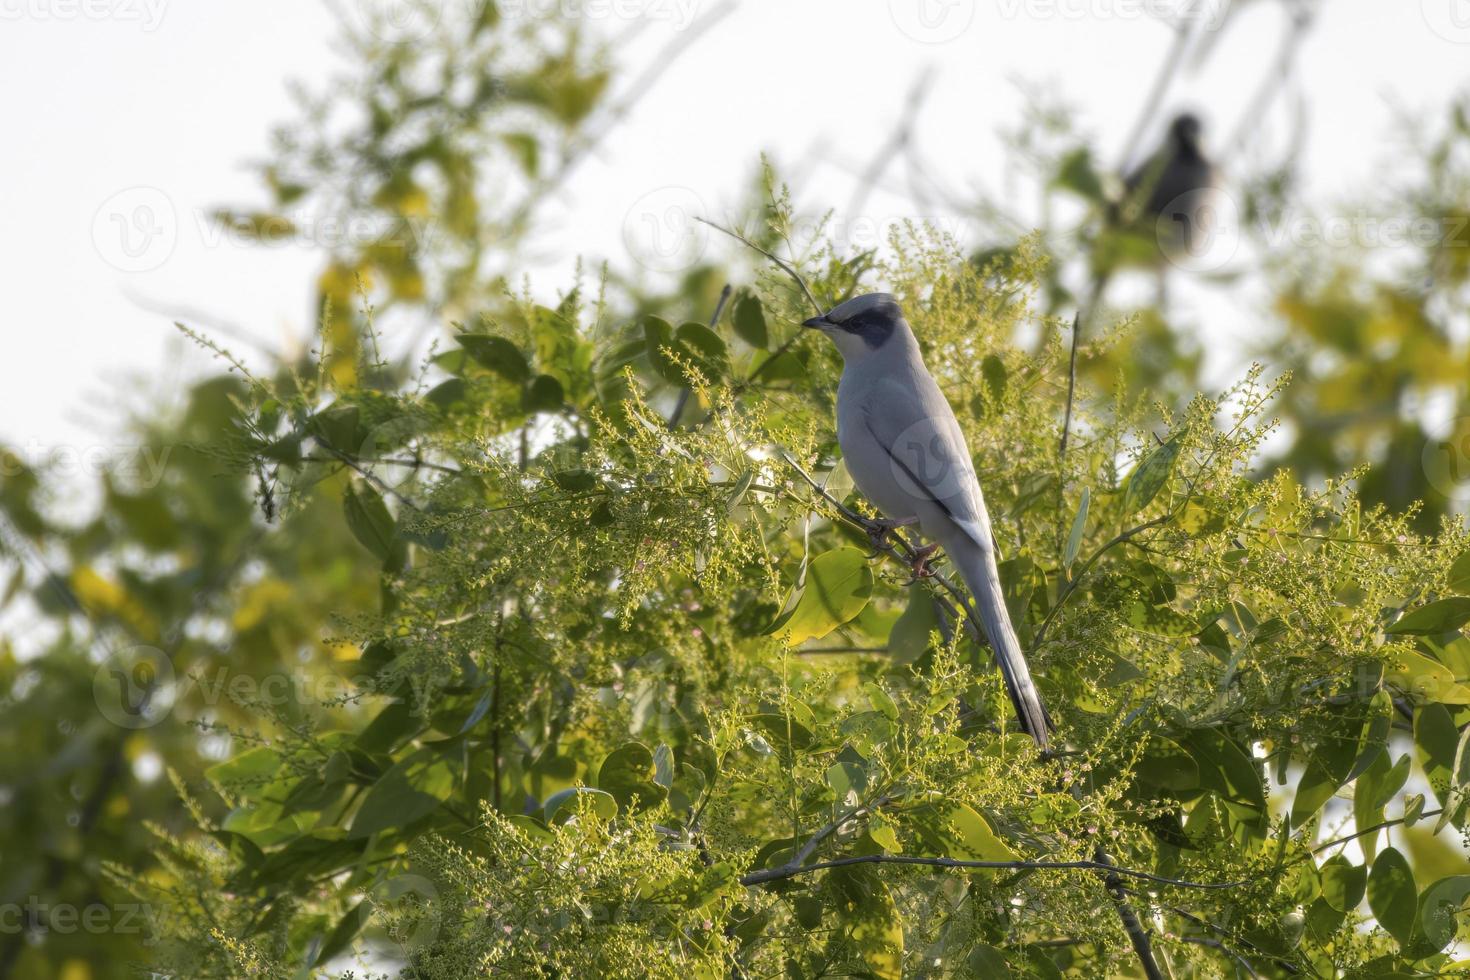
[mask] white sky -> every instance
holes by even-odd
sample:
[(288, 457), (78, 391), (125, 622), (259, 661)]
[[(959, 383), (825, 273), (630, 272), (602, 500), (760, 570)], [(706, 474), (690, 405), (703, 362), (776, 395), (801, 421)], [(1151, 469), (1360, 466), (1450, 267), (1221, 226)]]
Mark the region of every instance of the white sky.
[[(219, 204), (264, 201), (248, 162), (265, 154), (270, 126), (293, 116), (286, 80), (320, 83), (333, 63), (333, 16), (318, 0), (0, 0), (0, 127), (6, 148), (0, 182), (0, 274), (8, 312), (0, 329), (0, 444), (94, 451), (117, 444), (119, 404), (171, 403), (207, 361), (176, 337), (168, 316), (144, 309), (133, 297), (212, 312), (278, 347), (308, 331), (312, 280), (321, 258), (305, 247), (261, 249), (223, 241), (197, 217)], [(1013, 80), (1040, 80), (1080, 110), (1080, 122), (1115, 157), (1172, 36), (1166, 27), (1138, 12), (1142, 0), (746, 0), (678, 62), (571, 182), (543, 237), (536, 287), (549, 295), (568, 284), (575, 254), (629, 266), (623, 232), (686, 205), (718, 214), (742, 200), (761, 150), (800, 170), (800, 201), (817, 209), (848, 204), (857, 173), (904, 112), (907, 89), (926, 66), (936, 73), (915, 134), (934, 170), (954, 189), (1003, 187), (997, 128), (1017, 122), (1022, 104)], [(1435, 111), (1466, 85), (1470, 63), (1470, 0), (1334, 0), (1326, 4), (1298, 62), (1312, 116), (1304, 168), (1309, 193), (1323, 201), (1391, 172), (1391, 104)], [(1223, 140), (1271, 59), (1284, 25), (1277, 4), (1257, 0), (1224, 36), (1205, 73), (1185, 76), (1169, 102), (1204, 108), (1214, 138)], [(584, 10), (617, 32), (633, 26), (616, 12), (642, 9), (648, 21), (627, 56), (635, 70), (712, 0), (521, 0)], [(148, 218), (135, 204), (172, 208), (174, 247), (145, 252), (142, 271), (131, 271), (112, 212)], [(1200, 321), (1225, 340), (1243, 334), (1254, 310), (1238, 298), (1199, 311)], [(878, 194), (864, 208), (871, 220), (905, 218), (913, 203)]]

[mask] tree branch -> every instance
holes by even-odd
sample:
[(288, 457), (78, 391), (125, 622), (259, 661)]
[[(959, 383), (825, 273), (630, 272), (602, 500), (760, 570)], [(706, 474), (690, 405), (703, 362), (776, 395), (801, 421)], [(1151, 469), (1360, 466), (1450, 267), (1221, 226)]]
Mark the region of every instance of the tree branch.
[(1164, 976), (1153, 953), (1151, 939), (1137, 915), (1127, 900), (1126, 891), (1121, 881), (1120, 870), (1115, 867), (1105, 852), (1100, 847), (1096, 852), (1096, 863), (1109, 870), (1105, 879), (1105, 887), (1111, 896), (1135, 954), (1139, 960), (1147, 980), (1164, 980)]
[(1218, 882), (1198, 882), (1161, 876), (1150, 873), (1087, 860), (1071, 861), (1038, 861), (1022, 860), (1000, 861), (965, 860), (943, 857), (926, 857), (885, 854), (872, 854), (847, 857), (798, 866), (790, 862), (777, 868), (752, 872), (739, 878), (742, 885), (752, 886), (790, 878), (823, 870), (865, 864), (883, 864), (917, 866), (966, 870), (1077, 870), (1131, 878), (1156, 884), (1193, 889), (1220, 890), (1246, 886), (1250, 881)]

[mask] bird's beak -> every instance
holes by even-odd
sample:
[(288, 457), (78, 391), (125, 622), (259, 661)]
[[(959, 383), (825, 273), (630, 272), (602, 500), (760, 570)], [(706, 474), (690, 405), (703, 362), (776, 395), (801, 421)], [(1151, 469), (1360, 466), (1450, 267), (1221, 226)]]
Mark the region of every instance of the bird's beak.
[(823, 329), (831, 325), (824, 315), (815, 317), (805, 320), (802, 324), (803, 327), (820, 329)]

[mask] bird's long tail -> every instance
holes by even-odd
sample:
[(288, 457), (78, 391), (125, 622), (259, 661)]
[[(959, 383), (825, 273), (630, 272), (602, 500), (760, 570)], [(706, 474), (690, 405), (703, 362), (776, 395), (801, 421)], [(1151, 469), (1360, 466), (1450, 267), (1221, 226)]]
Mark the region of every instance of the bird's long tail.
[(967, 540), (960, 548), (947, 550), (970, 588), (975, 600), (975, 605), (1022, 728), (1045, 750), (1048, 745), (1050, 719), (1038, 693), (1006, 607), (993, 549), (980, 547)]

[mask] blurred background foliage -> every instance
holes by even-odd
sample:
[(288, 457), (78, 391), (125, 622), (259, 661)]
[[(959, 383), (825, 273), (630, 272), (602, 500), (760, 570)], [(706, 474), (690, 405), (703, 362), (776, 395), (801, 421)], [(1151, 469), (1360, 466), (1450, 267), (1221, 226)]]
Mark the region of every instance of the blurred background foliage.
[[(483, 730), (482, 688), (505, 704), (534, 704), (541, 684), (576, 686), (580, 665), (504, 615), (492, 641), (524, 644), (537, 670), (505, 678), (493, 657), (452, 678), (398, 658), (379, 626), (447, 612), (402, 585), (413, 549), (439, 549), (458, 505), (515, 490), (514, 474), (448, 482), (400, 535), (406, 500), (444, 463), (415, 449), (431, 430), (528, 466), (548, 444), (569, 458), (533, 461), (562, 492), (585, 493), (595, 411), (650, 397), (652, 416), (706, 419), (711, 394), (688, 391), (671, 349), (719, 377), (737, 350), (777, 408), (811, 398), (797, 383), (831, 372), (830, 354), (786, 341), (802, 304), (783, 275), (735, 248), (652, 290), (614, 269), (584, 278), (555, 308), (536, 306), (517, 291), (518, 258), (533, 245), (538, 207), (631, 105), (615, 96), (616, 54), (573, 22), (504, 20), (490, 0), (437, 20), (433, 35), (408, 45), (344, 23), (352, 70), (324, 93), (303, 93), (301, 117), (279, 130), (261, 172), (269, 194), (261, 207), (222, 207), (218, 219), (263, 238), (285, 234), (302, 215), (367, 230), (324, 256), (312, 349), (254, 370), (221, 348), (221, 373), (198, 381), (183, 411), (134, 421), (140, 463), (103, 476), (86, 520), (66, 513), (75, 488), (6, 454), (0, 480), (0, 580), (10, 639), (1, 640), (0, 902), (21, 906), (26, 928), (0, 931), (0, 977), (127, 977), (154, 958), (143, 924), (121, 923), (140, 888), (213, 883), (214, 858), (161, 846), (149, 826), (187, 840), (197, 824), (166, 772), (194, 795), (223, 784), (243, 811), (284, 777), (300, 813), (369, 774), (420, 734), (411, 707), (435, 706), (437, 731), (513, 740), (517, 725)], [(971, 412), (1022, 411), (1025, 391), (1058, 393), (1076, 313), (1079, 418), (1169, 432), (1204, 383), (1205, 348), (1167, 284), (1193, 277), (1227, 290), (1249, 274), (1269, 284), (1257, 349), (1240, 353), (1293, 376), (1270, 409), (1283, 419), (1251, 474), (1263, 486), (1286, 473), (1314, 488), (1357, 467), (1360, 498), (1427, 534), (1462, 511), (1469, 464), (1470, 101), (1452, 102), (1437, 121), (1406, 123), (1404, 172), (1337, 210), (1425, 220), (1437, 234), (1403, 247), (1312, 245), (1274, 233), (1283, 219), (1312, 218), (1298, 196), (1290, 157), (1222, 166), (1221, 188), (1236, 210), (1243, 257), (1232, 267), (1198, 276), (1163, 259), (1149, 225), (1119, 221), (1127, 167), (1108, 168), (1064, 110), (1038, 97), (1012, 133), (1014, 166), (1040, 189), (1042, 220), (1016, 219), (998, 201), (958, 201), (986, 243), (971, 260), (993, 289), (984, 321), (1019, 346), (986, 360)], [(580, 699), (614, 698), (609, 685), (559, 692), (565, 716), (536, 719), (543, 740), (515, 772), (471, 772), (466, 794), (513, 814), (581, 781), (617, 786), (617, 771), (588, 769), (613, 732), (562, 732)], [(1465, 724), (1463, 700), (1394, 719), (1420, 747), (1416, 772), (1450, 792)], [(314, 919), (302, 926), (285, 903), (235, 911), (230, 938), (281, 934), (281, 962), (338, 933)], [(757, 246), (787, 253), (796, 209), (763, 170), (743, 232)], [(178, 692), (163, 722), (133, 729), (112, 720), (101, 702), (119, 691), (108, 670), (123, 663), (138, 692)], [(853, 292), (877, 257), (819, 251), (795, 256), (832, 300)], [(1022, 528), (1029, 501), (1057, 494), (1056, 474), (1019, 474), (993, 496)], [(1425, 834), (1410, 853), (1420, 885), (1460, 870), (1464, 854)], [(708, 769), (691, 737), (661, 794), (699, 800)], [(208, 812), (224, 852), (244, 862), (272, 839)], [(112, 924), (104, 930), (48, 928), (44, 906), (104, 906)], [(1312, 930), (1341, 928), (1342, 895), (1302, 884)], [(816, 896), (823, 908), (855, 907), (884, 886), (857, 874)], [(784, 582), (741, 582), (746, 633), (781, 610), (759, 598)], [(1041, 615), (1067, 577), (1044, 567), (1007, 569), (1012, 581), (1031, 581)], [(616, 642), (620, 652), (671, 647), (670, 624), (652, 620)], [(484, 567), (471, 555), (434, 573), (476, 583), (511, 566)], [(888, 636), (899, 607), (874, 605), (854, 639)], [(1251, 935), (1275, 971), (1296, 961), (1284, 936)], [(403, 707), (384, 713), (343, 682), (372, 678)], [(718, 690), (731, 652), (708, 648), (697, 688)], [(1129, 458), (1094, 451), (1096, 485), (1116, 486)], [(1032, 949), (1005, 968), (1051, 975), (1069, 964)], [(329, 850), (283, 877), (294, 888), (344, 857)], [(669, 861), (651, 837), (630, 843), (629, 867)], [(686, 862), (665, 867), (669, 878), (726, 895)], [(365, 760), (327, 736), (366, 730)], [(104, 861), (140, 871), (129, 891), (104, 872)], [(1372, 755), (1364, 769), (1389, 786), (1387, 755)], [(791, 443), (830, 455), (812, 432), (789, 432)], [(691, 549), (709, 529), (691, 525), (675, 543)], [(227, 972), (243, 973), (257, 950), (240, 949)], [(659, 761), (626, 758), (627, 781)], [(699, 601), (687, 597), (688, 628), (701, 629)], [(158, 650), (175, 680), (148, 675)], [(489, 846), (510, 848), (523, 827), (506, 829)], [(1038, 538), (1062, 537), (1056, 522), (1030, 528)], [(736, 924), (713, 945), (747, 941)], [(1273, 624), (1241, 625), (1263, 643)], [(589, 508), (586, 526), (602, 526), (611, 515)], [(654, 551), (639, 572), (676, 559)], [(284, 678), (289, 687), (262, 693), (265, 677)], [(738, 828), (739, 807), (722, 816), (727, 834)], [(726, 282), (759, 282), (725, 299)], [(487, 636), (443, 641), (466, 651)], [(645, 713), (627, 728), (658, 730)], [(660, 690), (637, 711), (658, 713)]]

